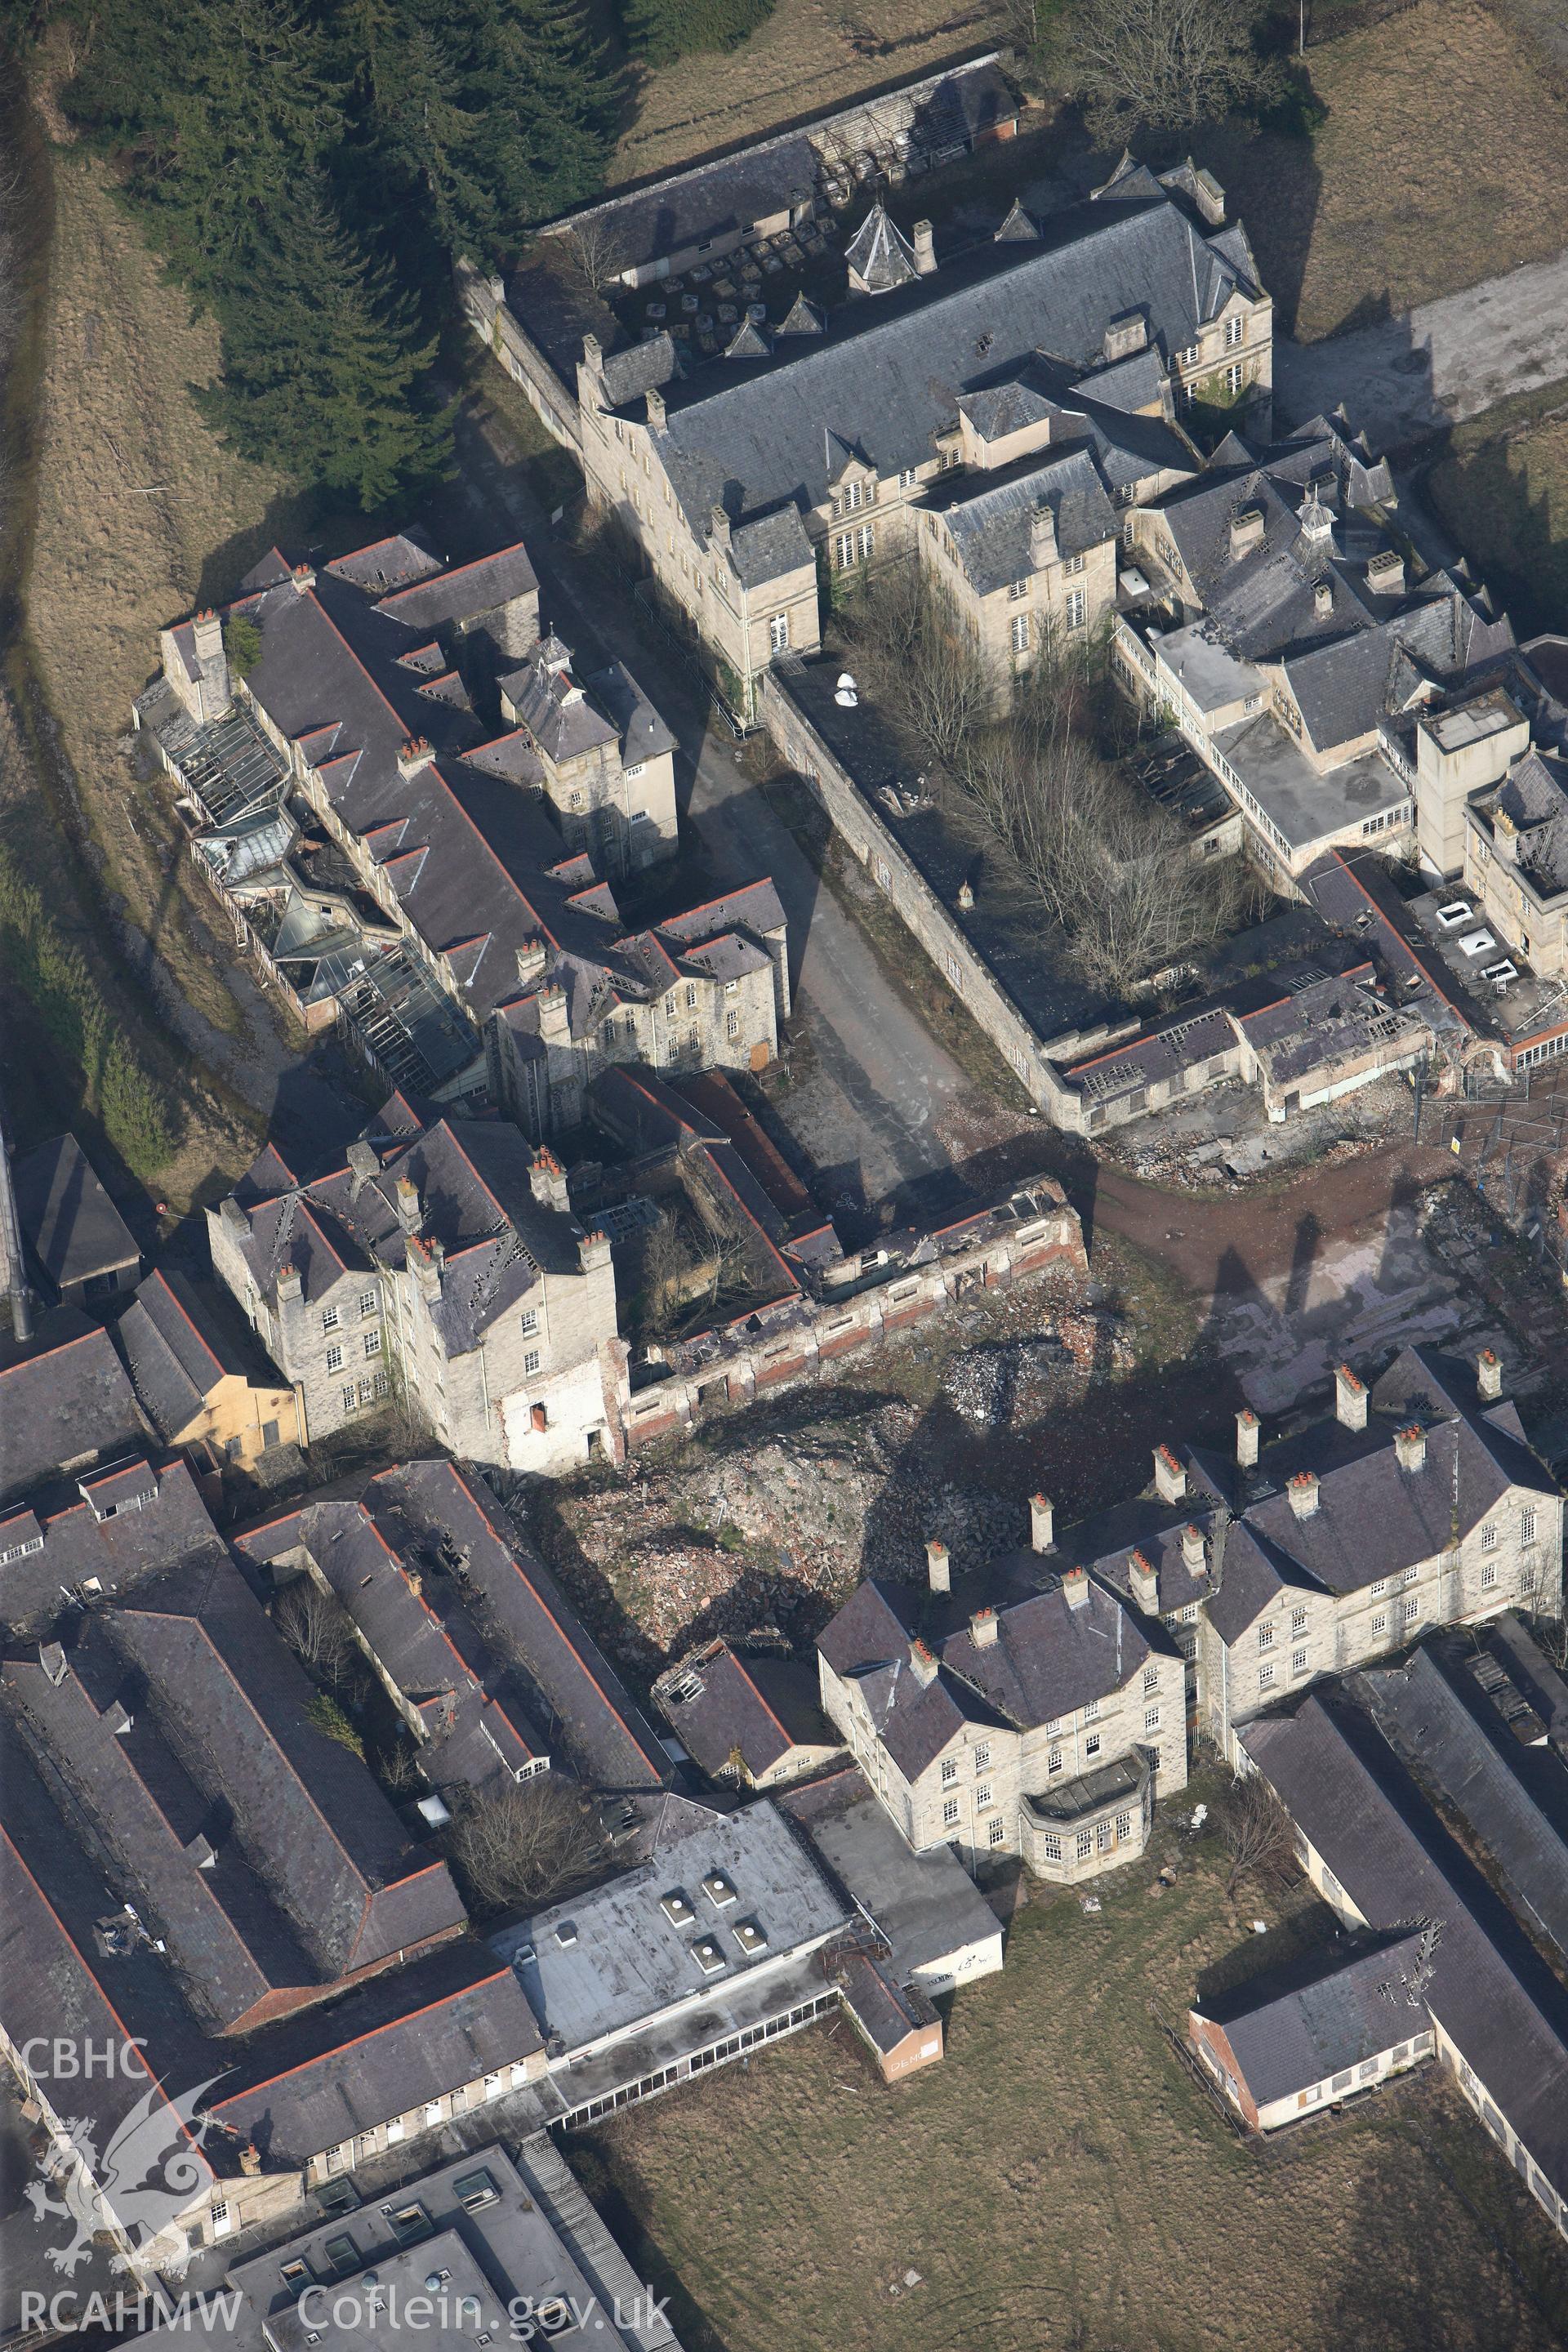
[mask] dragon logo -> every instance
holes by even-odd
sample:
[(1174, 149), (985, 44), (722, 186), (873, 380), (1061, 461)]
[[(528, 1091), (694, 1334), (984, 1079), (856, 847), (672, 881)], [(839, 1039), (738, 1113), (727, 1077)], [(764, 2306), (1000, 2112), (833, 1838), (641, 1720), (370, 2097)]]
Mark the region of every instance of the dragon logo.
[[(45, 2258), (53, 2269), (69, 2278), (93, 2252), (95, 2239), (111, 2215), (138, 2255), (158, 2243), (154, 2266), (162, 2274), (182, 2275), (192, 2249), (180, 2218), (212, 2180), (211, 2168), (200, 2151), (211, 2119), (192, 2127), (191, 2118), (212, 2082), (172, 2100), (151, 2080), (142, 2097), (117, 2125), (101, 2156), (98, 2153), (89, 2117), (63, 2118), (65, 2141), (54, 2141), (40, 2168), (44, 2178), (27, 2182), (25, 2192), (38, 2222), (63, 2221), (72, 2231), (69, 2242), (48, 2247)], [(115, 2250), (111, 2266), (118, 2271), (130, 2267), (122, 2252)]]

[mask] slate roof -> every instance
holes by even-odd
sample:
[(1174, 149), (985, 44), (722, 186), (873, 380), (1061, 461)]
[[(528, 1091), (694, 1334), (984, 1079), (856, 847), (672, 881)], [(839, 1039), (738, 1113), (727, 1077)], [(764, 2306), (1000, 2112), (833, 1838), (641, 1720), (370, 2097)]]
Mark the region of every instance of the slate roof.
[(836, 167), (841, 156), (879, 144), (907, 124), (910, 144), (920, 152), (939, 150), (1017, 119), (1018, 104), (993, 52), (848, 107), (807, 124), (746, 145), (742, 152), (701, 163), (547, 225), (542, 236), (570, 235), (578, 223), (605, 224), (616, 271), (645, 269), (655, 261), (720, 238), (748, 234), (757, 223), (815, 199), (823, 178), (819, 154)]
[(731, 527), (729, 543), (730, 561), (741, 583), (749, 589), (815, 564), (816, 555), (798, 507), (789, 501), (773, 510)]
[(581, 1229), (570, 1213), (534, 1197), (532, 1148), (510, 1123), (451, 1117), (413, 1132), (391, 1132), (379, 1118), (365, 1131), (374, 1173), (348, 1167), (330, 1171), (309, 1184), (267, 1192), (277, 1173), (258, 1161), (237, 1196), (249, 1229), (238, 1247), (260, 1294), (275, 1301), (278, 1273), (286, 1263), (298, 1272), (308, 1304), (324, 1298), (346, 1273), (405, 1266), (410, 1239), (398, 1214), (396, 1185), (405, 1177), (418, 1189), (422, 1241), (439, 1243), (445, 1253), (440, 1296), (430, 1310), (449, 1355), (463, 1355), (479, 1344), (486, 1330), (536, 1287), (542, 1273), (575, 1274)]
[[(221, 1798), (242, 1853), (291, 1918), (324, 1979), (364, 1968), (461, 1924), (466, 1916), (445, 1867), (410, 1853), (403, 1830), (363, 1763), (310, 1720), (310, 1685), (233, 1565), (222, 1553), (141, 1583), (93, 1622), (105, 1630), (103, 1702), (132, 1689), (132, 1711), (151, 1712), (163, 1739), (212, 1803)], [(121, 1686), (109, 1692), (111, 1667)]]
[[(1162, 1634), (1154, 1634), (1105, 1586), (1090, 1578), (1085, 1601), (1070, 1605), (1047, 1558), (1029, 1552), (1003, 1555), (981, 1576), (956, 1580), (950, 1594), (934, 1594), (873, 1578), (863, 1582), (818, 1638), (818, 1650), (840, 1678), (857, 1677), (884, 1744), (908, 1779), (926, 1769), (968, 1722), (991, 1723), (1021, 1731), (1037, 1727), (1123, 1688), (1138, 1673)], [(923, 1687), (910, 1663), (910, 1645), (917, 1630), (939, 1661), (940, 1672)], [(976, 1644), (970, 1627), (970, 1613), (984, 1605), (995, 1608), (995, 1642)]]
[(1568, 1992), (1546, 1969), (1501, 1902), (1443, 1828), (1357, 1697), (1355, 1677), (1349, 1687), (1304, 1696), (1290, 1712), (1264, 1717), (1240, 1730), (1240, 1742), (1363, 1917), (1374, 1927), (1403, 1927), (1426, 1919), (1440, 1926), (1426, 1996), (1428, 2008), (1561, 2198), (1568, 2196)]
[(1542, 895), (1550, 897), (1568, 887), (1568, 762), (1532, 745), (1489, 800), (1490, 813), (1507, 814), (1518, 830), (1517, 862)]
[(934, 435), (952, 425), (959, 394), (995, 381), (1041, 352), (1075, 374), (1100, 362), (1105, 331), (1112, 320), (1139, 306), (1149, 313), (1152, 337), (1167, 353), (1190, 342), (1200, 325), (1218, 313), (1240, 282), (1236, 265), (1215, 251), (1179, 206), (1162, 194), (1147, 204), (1088, 205), (1051, 221), (1038, 242), (988, 244), (876, 300), (850, 301), (830, 317), (823, 338), (787, 339), (768, 361), (705, 371), (665, 388), (666, 422), (654, 437), (684, 509), (698, 530), (729, 492), (737, 517), (788, 500), (813, 507), (826, 499), (833, 473), (832, 440), (863, 450), (883, 474), (930, 461)]
[[(1467, 1536), (1512, 1487), (1554, 1496), (1555, 1484), (1526, 1444), (1512, 1405), (1481, 1409), (1473, 1384), (1432, 1349), (1406, 1349), (1373, 1386), (1367, 1429), (1353, 1433), (1329, 1417), (1263, 1448), (1255, 1476), (1203, 1463), (1202, 1469), (1241, 1511), (1227, 1538), (1224, 1580), (1207, 1612), (1225, 1641), (1234, 1641), (1285, 1582), (1334, 1593), (1349, 1593), (1443, 1552), (1454, 1533), (1457, 1454), (1458, 1533)], [(1403, 1470), (1395, 1454), (1394, 1433), (1417, 1419), (1427, 1427), (1423, 1466)], [(1317, 1508), (1307, 1517), (1297, 1517), (1285, 1490), (1296, 1471), (1310, 1470), (1319, 1480)]]
[(1081, 449), (1057, 456), (1026, 458), (997, 478), (964, 479), (950, 498), (931, 499), (953, 541), (964, 572), (977, 593), (984, 596), (1032, 575), (1036, 566), (1030, 551), (1031, 518), (1041, 508), (1050, 510), (1058, 552), (1071, 557), (1116, 541), (1120, 529), (1115, 509), (1089, 453)]
[(167, 1444), (199, 1416), (219, 1381), (237, 1376), (275, 1388), (280, 1376), (261, 1371), (239, 1341), (228, 1318), (218, 1315), (180, 1271), (156, 1270), (145, 1278), (114, 1330), (141, 1403)]
[(851, 1953), (837, 1971), (846, 2006), (879, 2056), (889, 2056), (915, 2033), (938, 2026), (935, 2014), (924, 2000), (900, 1987), (885, 1968), (865, 1952)]
[(1369, 1950), (1362, 1937), (1346, 1949), (1342, 1942), (1299, 1957), (1295, 1962), (1252, 1979), (1225, 1995), (1194, 2003), (1194, 2014), (1222, 2027), (1256, 2105), (1262, 2107), (1329, 2079), (1428, 2031), (1426, 2008), (1418, 1989), (1422, 1935), (1413, 1932), (1377, 1938)]
[[(304, 1545), (408, 1695), (421, 1697), (450, 1688), (460, 1699), (455, 1735), (466, 1744), (444, 1758), (452, 1779), (476, 1779), (476, 1766), (494, 1769), (493, 1739), (510, 1755), (509, 1727), (520, 1748), (569, 1763), (584, 1780), (607, 1789), (658, 1789), (670, 1770), (662, 1746), (545, 1569), (480, 1483), (445, 1459), (409, 1462), (377, 1475), (354, 1501), (308, 1505), (236, 1538), (242, 1558), (262, 1565)], [(417, 1600), (408, 1589), (405, 1568), (422, 1580)]]
[[(510, 738), (488, 743), (454, 678), (431, 679), (420, 665), (432, 625), (469, 616), (473, 599), (526, 591), (527, 551), (514, 546), (458, 571), (422, 572), (401, 541), (383, 543), (300, 578), (264, 565), (235, 607), (259, 628), (263, 649), (247, 687), (286, 740), (299, 742), (330, 809), (389, 882), (401, 918), (457, 980), (456, 1003), (476, 1026), (498, 1012), (520, 1039), (538, 1034), (537, 992), (518, 982), (517, 952), (543, 940), (548, 951), (546, 982), (567, 989), (574, 1038), (584, 1039), (614, 1008), (616, 991), (641, 991), (613, 894), (585, 854), (569, 853), (543, 797), (516, 788), (540, 780)], [(613, 664), (590, 681), (602, 710), (567, 680), (538, 682), (540, 727), (561, 758), (623, 737), (628, 760), (655, 756), (673, 740), (623, 665)], [(468, 1026), (442, 992), (437, 1003), (465, 1034)], [(413, 738), (434, 750), (416, 761), (405, 754)]]
[[(212, 1797), (193, 1780), (107, 1641), (101, 1623), (90, 1623), (57, 1686), (34, 1656), (11, 1657), (0, 1672), (0, 1689), (27, 1731), (35, 1748), (61, 1777), (114, 1863), (150, 1931), (166, 1940), (171, 1960), (196, 2012), (216, 2031), (241, 2029), (266, 2014), (268, 2002), (310, 1999), (321, 1989), (321, 1969), (232, 1835), (207, 1848), (196, 1845), (214, 1826)], [(129, 1701), (116, 1709), (115, 1697), (124, 1690)], [(116, 1727), (130, 1714), (131, 1728)]]
[[(79, 2049), (121, 2051), (129, 2037), (118, 2008), (106, 1992), (81, 1941), (76, 1923), (64, 1917), (7, 1829), (0, 1831), (0, 1966), (5, 2032), (17, 2048), (63, 2038)], [(132, 2049), (111, 2068), (97, 2067), (72, 2088), (72, 2105), (93, 2124), (94, 2145), (100, 2153), (110, 2147), (159, 2077), (139, 2049)], [(180, 2122), (162, 2087), (153, 2101), (153, 2113), (167, 2117), (168, 2148), (177, 2150), (194, 2197), (215, 2178), (207, 2158)], [(17, 1784), (8, 1770), (5, 1786), (8, 1810)], [(122, 2003), (127, 1987), (117, 1979), (116, 1989)]]
[(60, 1464), (142, 1442), (146, 1430), (130, 1384), (106, 1331), (89, 1324), (75, 1308), (63, 1308), (41, 1319), (32, 1342), (0, 1344), (0, 1502), (55, 1476)]
[(752, 1779), (759, 1779), (798, 1747), (833, 1748), (841, 1742), (820, 1711), (816, 1674), (803, 1662), (738, 1650), (720, 1640), (688, 1656), (660, 1676), (653, 1693), (662, 1713), (691, 1759), (709, 1778), (727, 1774), (736, 1753)]
[(383, 598), (379, 609), (415, 628), (437, 626), (460, 621), (471, 621), (515, 599), (536, 593), (539, 583), (525, 545), (521, 541), (393, 592)]
[(1373, 992), (1369, 967), (1361, 967), (1349, 973), (1321, 979), (1272, 1003), (1238, 1016), (1238, 1025), (1276, 1089), (1326, 1071), (1346, 1058), (1380, 1049), (1389, 1055), (1402, 1053), (1426, 1039), (1426, 1025), (1416, 1010), (1392, 1004)]
[(1545, 1749), (1521, 1747), (1471, 1669), (1477, 1656), (1473, 1639), (1450, 1636), (1429, 1640), (1399, 1665), (1363, 1673), (1367, 1705), (1391, 1745), (1438, 1806), (1459, 1812), (1486, 1853), (1510, 1900), (1568, 1958), (1568, 1781), (1561, 1759)]
[(271, 2166), (294, 2165), (465, 2084), (527, 2059), (542, 2048), (538, 2028), (513, 1975), (484, 1947), (466, 1939), (405, 1966), (389, 1978), (264, 2034), (249, 2043), (237, 2074), (225, 2076), (209, 2110), (258, 2145)]
[(67, 1132), (15, 1160), (13, 1172), (17, 1214), (23, 1234), (51, 1284), (59, 1291), (140, 1264), (140, 1249), (73, 1135)]

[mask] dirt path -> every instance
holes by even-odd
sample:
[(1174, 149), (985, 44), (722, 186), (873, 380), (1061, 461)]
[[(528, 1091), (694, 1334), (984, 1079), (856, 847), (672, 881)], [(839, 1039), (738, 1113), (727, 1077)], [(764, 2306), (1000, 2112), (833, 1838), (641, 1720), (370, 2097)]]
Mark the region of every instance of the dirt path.
[(1392, 1208), (1408, 1204), (1424, 1186), (1450, 1173), (1450, 1160), (1436, 1150), (1392, 1145), (1363, 1158), (1309, 1171), (1279, 1192), (1208, 1197), (1167, 1190), (1141, 1181), (1103, 1161), (1095, 1170), (1091, 1198), (1079, 1203), (1092, 1227), (1118, 1234), (1170, 1268), (1196, 1298), (1210, 1304), (1301, 1273), (1303, 1255), (1328, 1241), (1386, 1221)]

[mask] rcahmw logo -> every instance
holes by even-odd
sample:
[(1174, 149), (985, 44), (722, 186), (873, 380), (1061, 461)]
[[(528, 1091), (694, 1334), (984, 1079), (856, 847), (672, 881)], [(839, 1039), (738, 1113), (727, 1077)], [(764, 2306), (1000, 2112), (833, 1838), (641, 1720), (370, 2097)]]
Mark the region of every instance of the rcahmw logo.
[[(27, 2182), (25, 2192), (40, 2225), (67, 2224), (68, 2238), (45, 2252), (49, 2265), (68, 2277), (92, 2254), (94, 2239), (111, 2217), (135, 2256), (157, 2244), (156, 2269), (177, 2277), (184, 2269), (191, 2248), (179, 2219), (212, 2181), (211, 2169), (200, 2150), (208, 2120), (193, 2128), (192, 2118), (213, 2082), (204, 2083), (173, 2099), (163, 2091), (142, 2056), (141, 2038), (99, 2041), (37, 2036), (21, 2047), (19, 2059), (58, 2117), (59, 2128), (39, 2167), (44, 2178)], [(116, 2121), (101, 2151), (93, 2117), (65, 2113), (72, 2084), (94, 2082), (143, 2082), (146, 2089)], [(110, 2264), (121, 2271), (130, 2266), (123, 2246), (116, 2245)]]

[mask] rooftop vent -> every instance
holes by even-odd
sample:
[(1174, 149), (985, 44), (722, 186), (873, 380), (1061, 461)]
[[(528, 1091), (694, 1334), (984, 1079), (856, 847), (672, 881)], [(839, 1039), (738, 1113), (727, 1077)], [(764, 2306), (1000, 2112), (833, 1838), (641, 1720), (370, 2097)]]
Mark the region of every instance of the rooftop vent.
[(560, 1923), (555, 1931), (557, 1942), (561, 1947), (570, 1948), (578, 1942), (578, 1931), (574, 1921), (566, 1920)]
[(736, 1923), (733, 1932), (742, 1950), (750, 1957), (767, 1948), (768, 1937), (765, 1930), (756, 1919), (747, 1919)]
[(704, 1893), (716, 1907), (726, 1907), (736, 1900), (736, 1891), (732, 1884), (722, 1872), (716, 1870), (704, 1876), (701, 1883)]
[(700, 1970), (706, 1975), (712, 1975), (722, 1970), (726, 1964), (724, 1954), (717, 1941), (711, 1937), (703, 1937), (691, 1946), (692, 1955)]
[(1436, 909), (1436, 921), (1447, 930), (1473, 919), (1474, 909), (1468, 900), (1458, 899)]
[(683, 1889), (676, 1888), (667, 1893), (661, 1899), (660, 1906), (672, 1923), (679, 1927), (689, 1924), (695, 1919), (695, 1909)]

